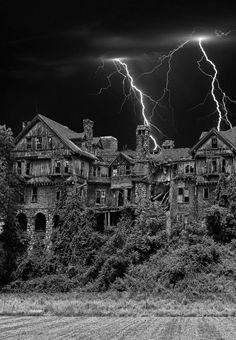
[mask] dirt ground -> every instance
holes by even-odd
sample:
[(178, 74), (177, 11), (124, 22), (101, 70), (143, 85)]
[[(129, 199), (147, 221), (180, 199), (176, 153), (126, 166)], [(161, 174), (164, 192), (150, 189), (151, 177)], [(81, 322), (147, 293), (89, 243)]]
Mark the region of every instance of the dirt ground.
[(115, 317), (81, 317), (33, 316), (2, 316), (0, 319), (0, 339), (28, 340), (71, 339), (131, 339), (186, 340), (236, 340), (236, 317)]

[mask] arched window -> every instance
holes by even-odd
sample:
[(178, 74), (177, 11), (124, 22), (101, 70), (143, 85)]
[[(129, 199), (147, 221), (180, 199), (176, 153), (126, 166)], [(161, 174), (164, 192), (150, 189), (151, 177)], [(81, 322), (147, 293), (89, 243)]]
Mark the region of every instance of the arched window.
[(23, 213), (19, 213), (17, 216), (17, 220), (19, 228), (23, 231), (27, 231), (27, 216)]
[(35, 231), (38, 232), (45, 232), (46, 230), (46, 218), (44, 214), (40, 213), (38, 213), (35, 218)]

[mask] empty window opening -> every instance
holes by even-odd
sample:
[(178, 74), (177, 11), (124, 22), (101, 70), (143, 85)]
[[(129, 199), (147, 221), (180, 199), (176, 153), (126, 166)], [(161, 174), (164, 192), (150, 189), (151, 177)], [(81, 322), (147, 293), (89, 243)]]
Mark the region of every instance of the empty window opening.
[(17, 219), (18, 225), (21, 231), (27, 231), (27, 217), (24, 213), (20, 213), (17, 215)]
[(36, 216), (35, 221), (35, 231), (38, 232), (45, 232), (46, 230), (46, 218), (44, 214), (40, 213), (39, 212)]
[(203, 193), (203, 195), (204, 199), (208, 199), (209, 197), (209, 189), (208, 188), (204, 188)]
[(224, 158), (222, 161), (222, 172), (226, 172), (226, 161)]

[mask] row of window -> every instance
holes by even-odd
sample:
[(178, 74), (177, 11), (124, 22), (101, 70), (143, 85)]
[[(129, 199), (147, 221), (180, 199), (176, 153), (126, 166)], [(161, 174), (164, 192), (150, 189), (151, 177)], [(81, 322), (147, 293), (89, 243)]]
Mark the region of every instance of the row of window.
[[(183, 188), (184, 187), (180, 187), (178, 188), (177, 203), (189, 203), (190, 199), (189, 194), (189, 189)], [(209, 197), (209, 189), (207, 188), (203, 188), (203, 199), (208, 199)]]
[[(26, 148), (27, 150), (31, 150), (35, 147), (36, 150), (42, 150), (42, 146), (43, 138), (39, 136), (40, 137), (26, 137)], [(47, 137), (47, 147), (48, 149), (52, 149), (53, 146), (53, 142), (52, 137)]]
[[(54, 173), (56, 174), (65, 173), (69, 173), (70, 168), (70, 164), (69, 161), (55, 161), (54, 166)], [(23, 167), (24, 161), (17, 161), (16, 166), (16, 173), (19, 175), (23, 175)], [(31, 163), (28, 161), (26, 161), (25, 164), (25, 175), (31, 175)]]
[[(106, 190), (102, 189), (97, 189), (95, 193), (95, 203), (98, 205), (105, 205), (106, 203)], [(116, 194), (117, 205), (119, 206), (123, 206), (125, 203), (125, 190), (121, 189), (119, 190), (117, 190), (116, 193), (114, 191), (114, 197)], [(126, 200), (129, 202), (131, 202), (132, 198), (132, 188), (131, 190), (130, 188), (126, 190)]]
[(112, 171), (112, 176), (124, 176), (128, 175), (127, 176), (131, 174), (131, 166), (129, 165), (125, 165), (127, 166), (113, 166)]

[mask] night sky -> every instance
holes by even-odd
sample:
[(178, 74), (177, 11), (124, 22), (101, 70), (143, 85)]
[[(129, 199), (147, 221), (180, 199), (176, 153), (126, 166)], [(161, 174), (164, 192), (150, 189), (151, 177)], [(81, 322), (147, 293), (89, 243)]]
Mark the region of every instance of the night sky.
[[(37, 112), (77, 131), (82, 131), (82, 119), (89, 118), (95, 121), (95, 135), (113, 135), (120, 140), (120, 148), (127, 146), (134, 149), (136, 125), (143, 122), (139, 105), (132, 99), (128, 100), (120, 112), (123, 100), (122, 87), (122, 77), (115, 73), (111, 79), (112, 86), (101, 94), (97, 95), (101, 87), (108, 87), (107, 76), (116, 69), (110, 59), (120, 57), (124, 58), (134, 79), (136, 86), (153, 98), (160, 98), (164, 90), (167, 68), (167, 62), (151, 75), (141, 75), (157, 65), (159, 58), (185, 41), (193, 31), (198, 35), (207, 34), (214, 36), (212, 40), (202, 41), (209, 58), (217, 65), (218, 79), (224, 92), (232, 98), (236, 100), (236, 30), (236, 9), (224, 1), (206, 1), (201, 3), (196, 1), (152, 1), (98, 1), (95, 5), (90, 1), (46, 1), (0, 1), (0, 9), (3, 25), (1, 32), (1, 47), (3, 60), (0, 67), (0, 71), (3, 88), (1, 102), (0, 123), (11, 127), (15, 135), (20, 131), (22, 121), (31, 120)], [(193, 107), (202, 102), (211, 88), (211, 80), (198, 70), (197, 62), (202, 56), (197, 41), (192, 41), (173, 56), (172, 63), (172, 70), (169, 76), (170, 97), (173, 111), (168, 106), (167, 95), (156, 109), (152, 122), (167, 136), (164, 137), (152, 130), (153, 134), (160, 144), (165, 138), (174, 139), (177, 147), (191, 146), (198, 140), (200, 133), (217, 125), (217, 115), (212, 97), (208, 96), (204, 105)], [(236, 126), (236, 105), (231, 103), (227, 106), (230, 111), (229, 120)], [(215, 30), (226, 32), (233, 30), (228, 36), (216, 37)], [(204, 64), (204, 71), (212, 72), (208, 65)], [(222, 124), (222, 129), (228, 129), (227, 125)], [(151, 116), (149, 107), (146, 116)], [(104, 68), (99, 67), (104, 60)]]

